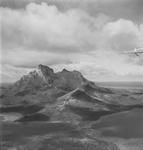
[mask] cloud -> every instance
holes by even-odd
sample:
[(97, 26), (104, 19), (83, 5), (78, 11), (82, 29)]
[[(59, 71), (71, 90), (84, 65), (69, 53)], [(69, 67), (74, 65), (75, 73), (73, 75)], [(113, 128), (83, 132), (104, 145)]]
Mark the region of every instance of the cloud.
[(116, 19), (121, 18), (129, 19), (135, 21), (139, 22), (140, 24), (143, 20), (142, 16), (143, 10), (142, 8), (143, 2), (142, 0), (0, 0), (0, 4), (2, 7), (6, 7), (14, 9), (18, 9), (25, 8), (28, 4), (33, 2), (34, 3), (39, 4), (42, 2), (44, 2), (51, 5), (54, 5), (59, 9), (63, 11), (68, 10), (72, 8), (79, 8), (84, 10), (94, 16), (98, 12), (102, 13), (107, 14), (112, 17)]
[(3, 48), (8, 49), (12, 49), (19, 47), (25, 47), (25, 49), (41, 50), (48, 51), (58, 51), (61, 53), (67, 51), (68, 53), (71, 51), (85, 51), (91, 49), (96, 49), (103, 46), (111, 48), (120, 49), (126, 49), (139, 46), (142, 46), (142, 32), (136, 24), (129, 20), (121, 19), (111, 22), (111, 18), (109, 16), (102, 14), (97, 14), (96, 17), (91, 16), (87, 13), (79, 9), (71, 9), (65, 12), (59, 11), (57, 7), (53, 5), (48, 5), (45, 3), (39, 4), (31, 3), (23, 10), (14, 10), (7, 8), (1, 8), (1, 12), (3, 16), (2, 19), (2, 40)]
[(143, 46), (142, 39), (143, 39), (143, 35), (141, 29), (141, 27), (129, 20), (121, 19), (118, 20), (113, 22), (111, 22), (107, 23), (103, 30), (104, 30), (104, 34), (106, 35), (108, 39), (107, 41), (114, 49), (123, 50), (123, 51), (128, 49), (132, 49), (136, 47), (140, 47)]
[(101, 12), (105, 14), (107, 14), (115, 19), (123, 18), (129, 20), (133, 21), (137, 23), (142, 23), (143, 21), (142, 15), (143, 13), (142, 4), (143, 6), (143, 1), (141, 0), (101, 0), (101, 1), (99, 0), (97, 5), (99, 6), (91, 5), (91, 7), (87, 10), (92, 10), (91, 12), (95, 13), (94, 8), (96, 8), (96, 12)]
[(4, 82), (2, 83), (8, 83), (15, 82), (16, 81), (24, 75), (25, 75), (29, 72), (32, 70), (27, 68), (22, 69), (24, 68), (18, 68), (10, 65), (4, 64), (3, 65), (0, 71), (0, 76), (1, 78), (0, 83)]
[[(45, 2), (40, 5), (32, 3), (27, 6), (25, 10), (21, 10), (19, 11), (6, 8), (1, 8), (2, 16), (3, 14), (2, 20), (2, 24), (3, 32), (2, 30), (3, 43), (3, 47), (10, 48), (14, 48), (20, 46), (18, 45), (23, 45), (24, 47), (44, 50), (48, 49), (49, 51), (55, 49), (75, 49), (83, 49), (88, 45), (92, 47), (94, 44), (93, 40), (96, 33), (97, 24), (96, 19), (93, 18), (86, 13), (80, 10), (70, 10), (66, 12), (62, 13), (54, 6), (48, 6)], [(101, 15), (100, 20), (100, 26), (109, 19), (105, 15)], [(99, 23), (99, 18), (97, 20)]]
[(69, 64), (72, 62), (68, 59), (68, 55), (67, 57), (63, 57), (63, 55), (61, 54), (52, 53), (48, 52), (40, 52), (36, 51), (24, 50), (22, 48), (20, 49), (15, 49), (17, 50), (3, 52), (2, 63), (5, 64), (10, 64), (14, 66), (28, 68), (33, 68), (37, 66), (39, 64), (46, 64), (50, 65), (61, 64)]
[[(131, 80), (133, 76), (137, 79), (137, 76), (143, 74), (142, 63), (143, 59), (123, 55), (120, 52), (138, 47), (143, 47), (143, 24), (139, 25), (130, 20), (124, 19), (119, 19), (115, 20), (111, 17), (102, 13), (96, 13), (96, 15), (92, 16), (87, 12), (78, 8), (74, 8), (64, 11), (62, 11), (54, 5), (48, 5), (45, 3), (38, 4), (34, 3), (30, 3), (23, 9), (14, 9), (1, 7), (0, 11), (2, 15), (2, 55), (3, 70), (1, 74), (3, 74), (5, 81), (8, 77), (10, 81), (19, 77), (23, 73), (41, 63), (52, 66), (58, 71), (64, 67), (71, 70), (76, 69), (80, 71), (88, 78), (95, 80), (102, 79), (100, 80), (114, 79), (114, 80), (126, 78), (131, 76)], [(19, 75), (12, 73), (16, 70)], [(11, 73), (12, 77), (9, 77), (9, 73)], [(18, 68), (20, 69), (18, 73)], [(21, 71), (23, 67), (22, 73)]]

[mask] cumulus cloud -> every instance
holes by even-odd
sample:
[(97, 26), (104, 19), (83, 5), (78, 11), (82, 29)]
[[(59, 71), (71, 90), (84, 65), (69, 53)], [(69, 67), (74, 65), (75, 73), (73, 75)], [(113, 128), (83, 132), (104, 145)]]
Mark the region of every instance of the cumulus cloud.
[[(17, 70), (19, 67), (21, 76), (21, 68), (23, 68), (23, 74), (28, 68), (32, 68), (41, 63), (52, 66), (57, 70), (65, 67), (70, 70), (75, 69), (79, 70), (89, 78), (94, 80), (106, 78), (117, 79), (116, 77), (124, 77), (133, 74), (137, 75), (143, 74), (143, 70), (141, 66), (142, 59), (138, 59), (120, 54), (121, 51), (132, 49), (135, 47), (139, 47), (143, 46), (143, 25), (138, 25), (130, 20), (122, 19), (114, 20), (113, 18), (102, 13), (97, 13), (96, 15), (92, 16), (84, 10), (78, 9), (70, 9), (66, 11), (61, 11), (54, 5), (48, 5), (44, 3), (39, 4), (31, 3), (26, 6), (26, 9), (19, 9), (15, 10), (10, 8), (5, 8), (1, 7), (0, 11), (2, 15), (1, 23), (2, 27), (2, 58), (3, 68), (9, 68), (7, 69), (3, 69), (4, 76), (8, 78), (8, 70)], [(14, 78), (18, 77), (11, 73)]]
[(143, 33), (142, 35), (141, 30), (139, 26), (131, 21), (123, 19), (120, 19), (114, 22), (110, 22), (104, 27), (104, 31), (108, 36), (109, 42), (111, 45), (110, 39), (112, 42), (112, 46), (117, 49), (124, 49), (122, 50), (137, 47), (141, 47), (143, 43), (142, 44)]
[[(80, 49), (84, 48), (86, 43), (90, 46), (94, 45), (94, 43), (92, 39), (94, 38), (94, 34), (92, 34), (92, 30), (96, 33), (96, 23), (94, 19), (84, 12), (79, 10), (70, 10), (64, 13), (60, 12), (55, 6), (49, 6), (43, 2), (41, 5), (39, 5), (32, 3), (27, 6), (25, 10), (18, 11), (4, 8), (6, 9), (1, 9), (3, 17), (2, 20), (2, 26), (3, 30), (2, 34), (3, 38), (3, 47), (9, 48), (16, 47), (20, 45), (22, 45), (25, 47), (29, 47), (35, 49), (39, 49), (43, 50), (48, 49), (49, 51), (57, 48), (57, 49), (61, 48), (65, 49), (65, 48), (70, 50), (72, 47), (72, 50), (76, 49)], [(107, 19), (104, 16), (103, 19)]]
[(45, 2), (40, 5), (32, 3), (27, 6), (25, 10), (12, 10), (8, 8), (1, 8), (2, 18), (2, 38), (3, 48), (8, 49), (16, 48), (22, 46), (26, 48), (50, 51), (58, 51), (63, 52), (68, 51), (81, 51), (93, 49), (100, 47), (102, 48), (102, 44), (106, 45), (108, 41), (110, 48), (118, 48), (129, 48), (130, 43), (132, 43), (132, 47), (141, 45), (142, 36), (141, 32), (138, 26), (131, 21), (122, 19), (113, 22), (109, 22), (110, 19), (111, 18), (103, 14), (99, 14), (95, 17), (90, 16), (90, 15), (83, 11), (78, 9), (72, 9), (65, 12), (61, 12), (54, 6), (48, 6)]
[(88, 13), (89, 13), (94, 16), (98, 12), (107, 14), (117, 19), (119, 18), (123, 18), (133, 20), (139, 22), (140, 24), (143, 20), (142, 16), (143, 10), (142, 8), (143, 2), (142, 0), (0, 0), (0, 5), (3, 7), (8, 7), (14, 9), (16, 9), (25, 8), (28, 4), (32, 2), (38, 4), (39, 4), (42, 2), (44, 2), (51, 5), (56, 5), (59, 9), (63, 11), (68, 10), (72, 8), (79, 8), (88, 11)]

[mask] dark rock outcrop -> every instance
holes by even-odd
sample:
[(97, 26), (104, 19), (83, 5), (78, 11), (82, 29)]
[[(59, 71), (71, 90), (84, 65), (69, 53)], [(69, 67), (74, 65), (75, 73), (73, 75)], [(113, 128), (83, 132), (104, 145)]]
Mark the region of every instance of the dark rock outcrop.
[(19, 80), (14, 84), (12, 85), (10, 90), (14, 93), (19, 95), (20, 94), (21, 96), (21, 92), (23, 95), (23, 91), (27, 91), (28, 94), (28, 90), (34, 90), (38, 91), (40, 89), (56, 88), (61, 89), (68, 91), (74, 90), (75, 89), (79, 87), (88, 82), (88, 80), (84, 78), (80, 72), (76, 71), (68, 71), (65, 69), (64, 69), (60, 72), (55, 73), (54, 70), (47, 66), (42, 65), (40, 64), (37, 68), (37, 69), (31, 72), (27, 75), (25, 75)]

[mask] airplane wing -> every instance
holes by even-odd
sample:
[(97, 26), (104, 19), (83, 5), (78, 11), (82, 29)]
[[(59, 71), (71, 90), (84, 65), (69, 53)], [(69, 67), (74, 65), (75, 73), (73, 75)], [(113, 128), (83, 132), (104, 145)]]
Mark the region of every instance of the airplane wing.
[(121, 53), (128, 54), (134, 54), (136, 52), (132, 51), (125, 51)]
[[(139, 54), (143, 53), (143, 48), (138, 48), (138, 49), (126, 51), (122, 52), (125, 54), (134, 54), (138, 56), (139, 56)], [(141, 51), (140, 52), (140, 50), (141, 50)]]
[(141, 56), (139, 54), (143, 53), (143, 52), (138, 52), (130, 51), (126, 51), (128, 52), (123, 52), (123, 54), (132, 54), (137, 56)]
[(139, 48), (135, 50), (139, 50), (143, 49), (143, 48)]
[(138, 53), (143, 53), (143, 51), (137, 51), (139, 52), (135, 52)]

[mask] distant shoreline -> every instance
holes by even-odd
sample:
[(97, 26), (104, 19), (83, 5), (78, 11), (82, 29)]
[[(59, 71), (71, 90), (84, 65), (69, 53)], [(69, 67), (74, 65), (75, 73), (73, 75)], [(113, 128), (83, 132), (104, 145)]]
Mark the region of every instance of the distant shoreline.
[(140, 81), (132, 81), (134, 82), (127, 81), (123, 82), (125, 81), (118, 82), (120, 81), (112, 82), (108, 82), (110, 81), (106, 82), (96, 82), (94, 83), (100, 86), (102, 86), (108, 88), (113, 88), (128, 89), (143, 89), (143, 81), (139, 82)]

